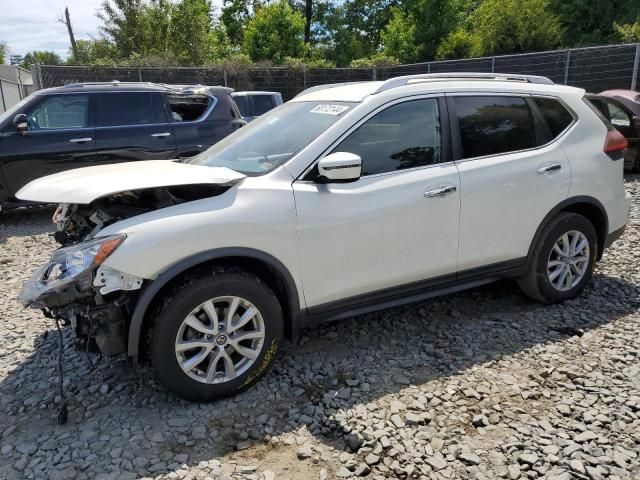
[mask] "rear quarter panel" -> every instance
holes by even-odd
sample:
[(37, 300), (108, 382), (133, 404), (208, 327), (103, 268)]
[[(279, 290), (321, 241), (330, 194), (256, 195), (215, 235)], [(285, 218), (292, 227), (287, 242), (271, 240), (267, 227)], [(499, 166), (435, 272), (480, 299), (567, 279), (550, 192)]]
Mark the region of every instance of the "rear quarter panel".
[(578, 121), (562, 139), (561, 144), (571, 165), (572, 177), (569, 198), (577, 196), (588, 196), (596, 199), (605, 206), (609, 219), (609, 232), (621, 227), (626, 221), (625, 215), (629, 212), (624, 212), (625, 194), (623, 176), (624, 160), (611, 160), (604, 152), (604, 147), (607, 131), (607, 127), (586, 103), (581, 96), (576, 95), (564, 99), (578, 116)]

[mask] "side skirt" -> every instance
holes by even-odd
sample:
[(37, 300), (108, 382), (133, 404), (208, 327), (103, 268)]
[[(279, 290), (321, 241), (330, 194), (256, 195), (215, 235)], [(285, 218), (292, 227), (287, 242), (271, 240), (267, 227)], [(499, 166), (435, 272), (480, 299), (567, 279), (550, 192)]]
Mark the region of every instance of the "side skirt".
[(512, 278), (522, 276), (526, 271), (526, 256), (518, 259), (502, 262), (449, 275), (443, 276), (377, 291), (327, 303), (308, 308), (301, 318), (303, 328), (326, 321), (330, 321), (342, 319), (404, 304), (411, 303), (484, 285), (506, 278)]

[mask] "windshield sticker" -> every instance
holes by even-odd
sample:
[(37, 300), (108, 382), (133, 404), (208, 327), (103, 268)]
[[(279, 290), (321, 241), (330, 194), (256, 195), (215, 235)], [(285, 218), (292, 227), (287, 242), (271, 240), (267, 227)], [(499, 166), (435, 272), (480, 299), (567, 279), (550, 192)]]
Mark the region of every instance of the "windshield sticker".
[(310, 112), (313, 113), (319, 113), (333, 115), (339, 115), (349, 108), (349, 107), (341, 105), (322, 104), (313, 108)]

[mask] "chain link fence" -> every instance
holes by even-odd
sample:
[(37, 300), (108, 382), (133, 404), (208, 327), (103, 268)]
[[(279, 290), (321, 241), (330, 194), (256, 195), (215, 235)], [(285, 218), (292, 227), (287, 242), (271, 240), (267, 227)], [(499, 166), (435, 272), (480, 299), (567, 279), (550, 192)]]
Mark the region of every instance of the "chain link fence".
[(334, 68), (312, 69), (285, 67), (243, 67), (239, 66), (206, 68), (179, 67), (171, 68), (128, 67), (54, 66), (39, 66), (38, 79), (41, 88), (55, 87), (71, 83), (121, 81), (178, 84), (226, 85), (238, 90), (268, 90), (280, 92), (287, 101), (306, 88), (322, 84), (374, 80), (383, 80), (403, 75), (430, 73), (460, 72), (509, 73), (540, 75), (548, 77), (555, 82), (580, 87), (595, 93), (609, 89), (637, 89), (639, 77), (640, 44), (624, 44), (512, 55), (430, 62), (379, 68)]

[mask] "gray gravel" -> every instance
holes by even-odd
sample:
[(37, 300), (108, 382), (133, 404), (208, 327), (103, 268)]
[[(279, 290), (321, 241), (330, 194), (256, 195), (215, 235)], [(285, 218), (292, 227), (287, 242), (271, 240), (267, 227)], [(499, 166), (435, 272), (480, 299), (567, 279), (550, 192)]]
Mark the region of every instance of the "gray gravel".
[(97, 359), (93, 370), (85, 355), (72, 351), (72, 333), (64, 329), (66, 349), (65, 371), (70, 410), (68, 424), (57, 426), (56, 354), (57, 334), (52, 323), (37, 312), (24, 310), (13, 299), (32, 270), (45, 260), (54, 244), (48, 236), (50, 210), (11, 212), (0, 220), (0, 266), (4, 275), (0, 290), (0, 478), (103, 479), (153, 478), (217, 479), (232, 478), (255, 479), (409, 478), (432, 479), (639, 479), (640, 475), (640, 178), (629, 176), (626, 184), (636, 200), (627, 232), (598, 266), (594, 281), (579, 298), (561, 305), (545, 306), (529, 302), (510, 281), (308, 330), (296, 345), (287, 347), (270, 373), (254, 388), (232, 399), (204, 405), (186, 403), (163, 391), (146, 367), (132, 373), (124, 358)]

